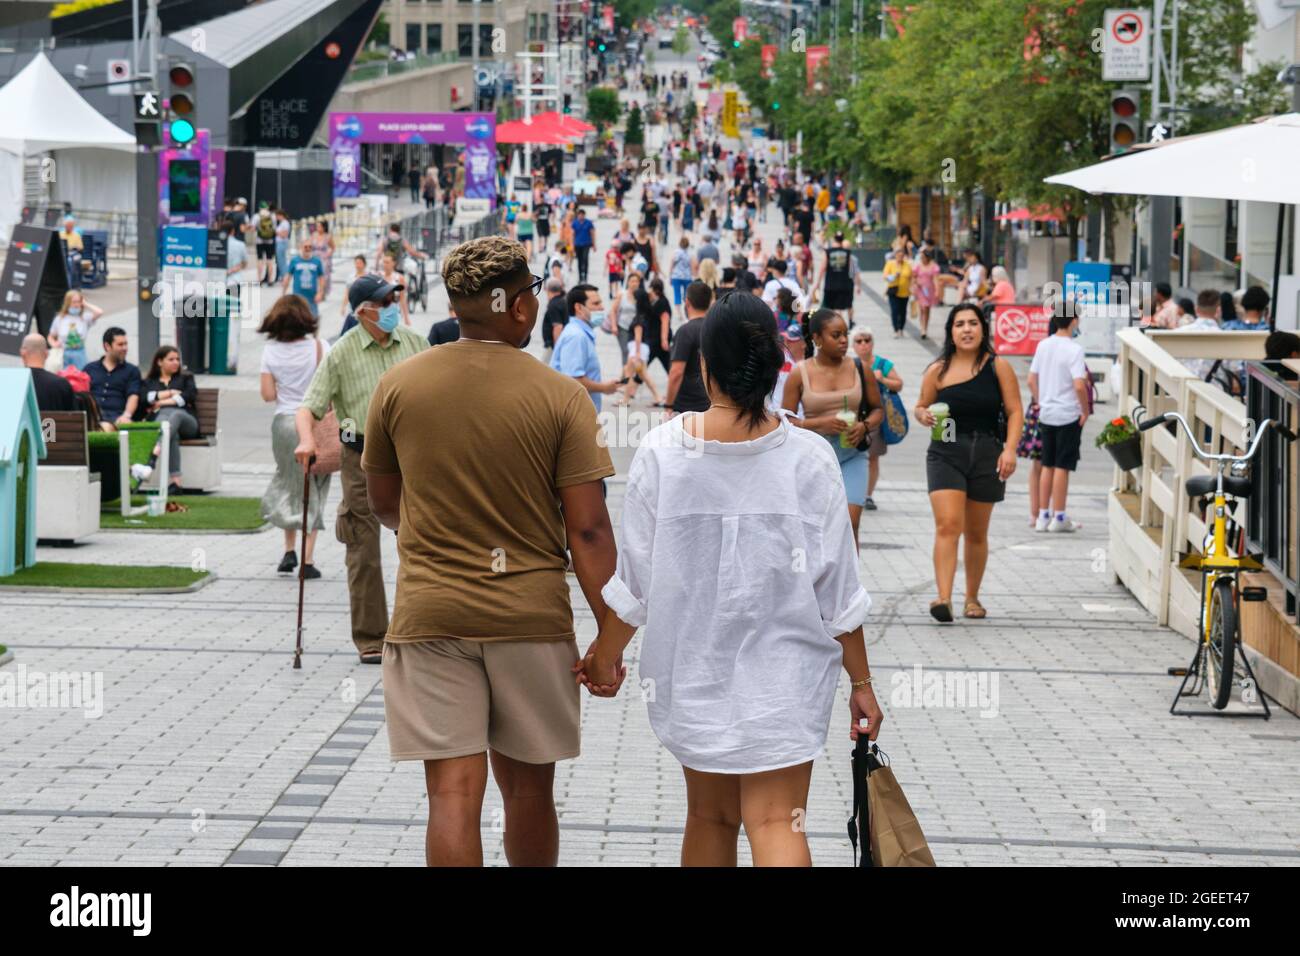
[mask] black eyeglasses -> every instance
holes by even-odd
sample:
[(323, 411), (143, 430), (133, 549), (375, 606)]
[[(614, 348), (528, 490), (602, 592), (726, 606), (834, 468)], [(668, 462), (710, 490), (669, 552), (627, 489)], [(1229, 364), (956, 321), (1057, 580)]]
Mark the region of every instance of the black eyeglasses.
[(515, 299), (526, 291), (530, 291), (535, 297), (546, 280), (546, 278), (529, 272), (534, 281), (512, 294), (507, 301), (506, 307), (508, 309)]

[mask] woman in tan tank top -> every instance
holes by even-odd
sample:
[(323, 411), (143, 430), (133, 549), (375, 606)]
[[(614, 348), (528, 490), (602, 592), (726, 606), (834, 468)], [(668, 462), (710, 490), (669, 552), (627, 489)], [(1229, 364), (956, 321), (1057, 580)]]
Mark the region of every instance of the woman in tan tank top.
[[(787, 377), (782, 405), (790, 414), (803, 406), (803, 419), (791, 418), (792, 423), (824, 436), (839, 460), (847, 497), (849, 513), (856, 544), (861, 514), (867, 497), (868, 454), (856, 447), (871, 429), (878, 428), (883, 415), (881, 400), (872, 375), (862, 376), (848, 352), (848, 334), (846, 321), (832, 310), (820, 309), (812, 315), (809, 324), (816, 352), (813, 358), (799, 363), (796, 372)], [(856, 421), (861, 404), (864, 379), (870, 412), (865, 421)], [(851, 425), (843, 414), (847, 410), (855, 418)]]

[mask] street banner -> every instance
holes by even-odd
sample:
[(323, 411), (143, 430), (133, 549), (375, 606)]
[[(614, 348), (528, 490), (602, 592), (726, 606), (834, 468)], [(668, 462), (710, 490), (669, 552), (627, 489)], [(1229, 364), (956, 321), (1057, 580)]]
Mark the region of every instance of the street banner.
[(739, 136), (738, 121), (738, 91), (731, 90), (724, 93), (724, 100), (722, 114), (722, 130), (725, 136), (735, 138)]
[(743, 43), (747, 36), (747, 19), (743, 16), (738, 16), (733, 21), (733, 36), (735, 40)]
[(602, 17), (605, 31), (613, 32), (614, 28), (614, 24), (615, 10), (613, 5), (609, 4), (605, 4), (602, 9)]
[(772, 74), (772, 70), (777, 54), (778, 47), (773, 44), (766, 44), (761, 47), (762, 78), (771, 78)]
[(495, 115), (490, 113), (409, 113), (371, 112), (355, 113), (333, 112), (329, 119), (329, 138), (333, 164), (334, 198), (354, 197), (360, 195), (360, 143), (425, 144), (459, 144), (463, 146), (465, 173), (465, 197), (484, 198), (495, 204), (497, 192), (495, 169), (496, 164)]
[(198, 129), (193, 140), (184, 146), (168, 144), (158, 152), (158, 221), (161, 225), (187, 223), (197, 225), (205, 225), (212, 221), (214, 194), (209, 181), (212, 170), (210, 152), (210, 130)]
[(1000, 355), (1033, 355), (1038, 343), (1046, 338), (1052, 314), (1052, 306), (1040, 304), (1004, 304), (995, 306), (992, 321), (995, 352)]
[(67, 276), (61, 244), (56, 230), (21, 224), (13, 226), (3, 271), (0, 275), (0, 353), (18, 355), (22, 340), (28, 332), (33, 316), (42, 335), (47, 335), (67, 289)]
[(1150, 12), (1144, 9), (1107, 9), (1104, 14), (1103, 39), (1103, 60), (1102, 77), (1104, 81), (1133, 81), (1146, 82), (1150, 81), (1151, 55)]
[(823, 62), (830, 57), (830, 46), (820, 45), (807, 47), (806, 54), (807, 87), (811, 89), (815, 81), (816, 73)]

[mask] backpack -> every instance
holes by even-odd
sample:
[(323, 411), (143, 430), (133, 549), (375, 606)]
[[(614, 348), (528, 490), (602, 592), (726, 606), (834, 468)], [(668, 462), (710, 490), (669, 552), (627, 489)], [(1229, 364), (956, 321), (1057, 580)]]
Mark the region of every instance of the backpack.
[(274, 218), (270, 216), (263, 217), (259, 215), (256, 228), (256, 232), (259, 239), (264, 240), (270, 240), (274, 239), (275, 233), (275, 227)]

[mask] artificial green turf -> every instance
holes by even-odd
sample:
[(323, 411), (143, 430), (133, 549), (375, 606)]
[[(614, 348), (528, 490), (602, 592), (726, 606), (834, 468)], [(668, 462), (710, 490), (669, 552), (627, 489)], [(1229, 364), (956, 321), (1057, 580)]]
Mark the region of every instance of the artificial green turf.
[[(265, 523), (261, 513), (260, 499), (250, 498), (205, 496), (179, 496), (168, 498), (186, 506), (190, 510), (182, 512), (172, 512), (156, 517), (145, 514), (128, 518), (121, 516), (119, 501), (105, 502), (102, 507), (100, 525), (105, 530), (160, 529), (189, 530), (222, 530), (239, 531), (260, 529)], [(136, 495), (131, 500), (134, 506), (146, 505), (147, 497)]]
[(91, 588), (120, 588), (187, 587), (207, 576), (209, 572), (192, 570), (186, 567), (170, 566), (108, 565), (81, 563), (37, 562), (33, 567), (21, 569), (11, 576), (0, 577), (0, 586)]

